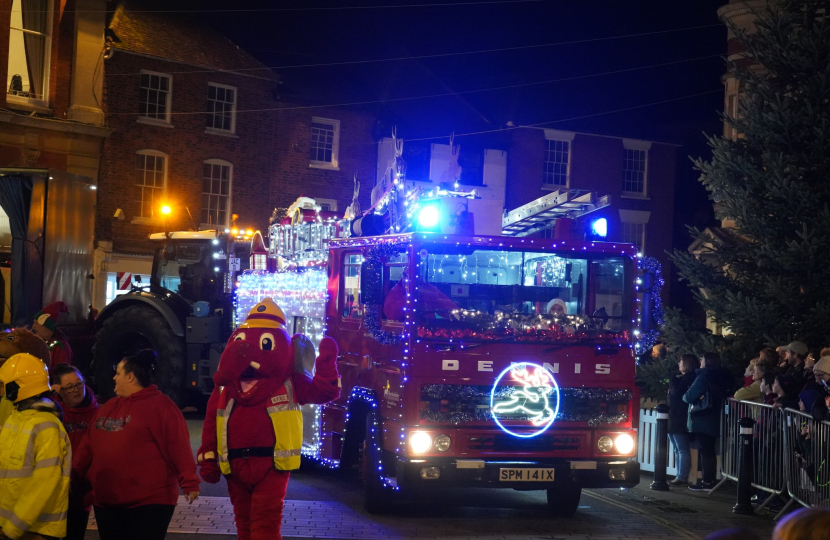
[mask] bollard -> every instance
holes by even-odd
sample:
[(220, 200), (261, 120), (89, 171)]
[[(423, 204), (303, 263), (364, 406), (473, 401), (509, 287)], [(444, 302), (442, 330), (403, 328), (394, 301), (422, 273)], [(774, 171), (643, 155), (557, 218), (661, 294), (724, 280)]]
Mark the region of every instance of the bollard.
[(753, 465), (753, 427), (756, 422), (752, 418), (744, 417), (739, 420), (740, 430), (738, 456), (739, 461), (737, 495), (737, 502), (733, 509), (733, 513), (738, 514), (754, 514), (754, 509), (751, 503), (752, 488), (754, 468)]
[(654, 480), (650, 486), (650, 490), (663, 491), (668, 491), (669, 487), (666, 481), (666, 475), (668, 448), (668, 413), (670, 409), (668, 405), (664, 404), (660, 404), (657, 408), (657, 416), (655, 433), (655, 437), (657, 442), (655, 451), (654, 468)]

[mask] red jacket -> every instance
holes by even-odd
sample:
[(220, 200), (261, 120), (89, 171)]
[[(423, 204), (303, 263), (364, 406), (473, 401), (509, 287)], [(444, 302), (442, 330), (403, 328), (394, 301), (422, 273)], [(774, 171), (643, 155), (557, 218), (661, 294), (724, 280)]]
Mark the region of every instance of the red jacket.
[[(76, 408), (70, 408), (62, 401), (60, 394), (56, 394), (56, 400), (63, 409), (63, 424), (70, 440), (73, 455), (78, 452), (82, 441), (87, 434), (88, 426), (92, 423), (99, 406), (92, 390), (86, 386), (87, 404)], [(84, 486), (85, 482), (74, 482), (70, 489), (69, 503), (71, 509), (83, 509), (87, 511), (91, 511), (92, 499), (91, 492)]]
[(195, 463), (190, 446), (189, 432), (183, 416), (175, 404), (153, 385), (125, 398), (115, 397), (100, 407), (74, 459), (73, 467), (75, 475), (87, 478), (92, 484), (94, 505), (105, 507), (134, 507), (153, 504), (176, 505), (180, 488), (186, 493), (198, 491), (199, 485)]

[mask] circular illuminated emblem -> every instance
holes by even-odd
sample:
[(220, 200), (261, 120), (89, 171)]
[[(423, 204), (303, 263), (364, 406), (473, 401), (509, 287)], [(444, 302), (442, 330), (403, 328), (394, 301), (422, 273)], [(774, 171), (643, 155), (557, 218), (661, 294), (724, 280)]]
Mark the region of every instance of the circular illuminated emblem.
[[(542, 366), (527, 362), (513, 364), (500, 373), (491, 391), (490, 406), (492, 417), (502, 430), (513, 436), (528, 438), (540, 435), (552, 425), (558, 413), (559, 407), (559, 388), (551, 372)], [(532, 429), (519, 431), (512, 430), (504, 424), (509, 421), (518, 421), (529, 422)]]

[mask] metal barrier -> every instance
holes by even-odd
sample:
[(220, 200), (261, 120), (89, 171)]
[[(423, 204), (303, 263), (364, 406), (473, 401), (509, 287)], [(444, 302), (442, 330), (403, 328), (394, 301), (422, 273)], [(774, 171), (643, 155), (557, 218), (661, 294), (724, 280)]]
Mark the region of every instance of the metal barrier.
[(817, 422), (808, 414), (787, 408), (782, 414), (782, 431), (785, 442), (785, 453), (781, 455), (781, 461), (786, 472), (787, 488), (790, 499), (775, 519), (783, 516), (795, 502), (805, 506), (830, 506), (830, 422)]
[(785, 493), (787, 486), (787, 478), (782, 463), (786, 450), (785, 437), (782, 429), (783, 415), (781, 410), (762, 403), (739, 401), (730, 398), (725, 401), (721, 419), (721, 474), (723, 478), (709, 493), (714, 492), (728, 480), (737, 481), (739, 468), (738, 455), (740, 429), (738, 421), (743, 417), (749, 417), (756, 421), (754, 435), (754, 478), (752, 484), (754, 488), (770, 494), (756, 509), (756, 513), (766, 507), (776, 496)]

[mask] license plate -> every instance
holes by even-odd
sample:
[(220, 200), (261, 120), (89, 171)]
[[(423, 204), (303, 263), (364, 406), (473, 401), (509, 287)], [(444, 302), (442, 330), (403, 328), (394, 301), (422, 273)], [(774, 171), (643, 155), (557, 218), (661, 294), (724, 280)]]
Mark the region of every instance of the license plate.
[(554, 475), (555, 469), (551, 468), (500, 468), (499, 479), (501, 481), (528, 482), (538, 481), (541, 482), (549, 482), (554, 481)]

